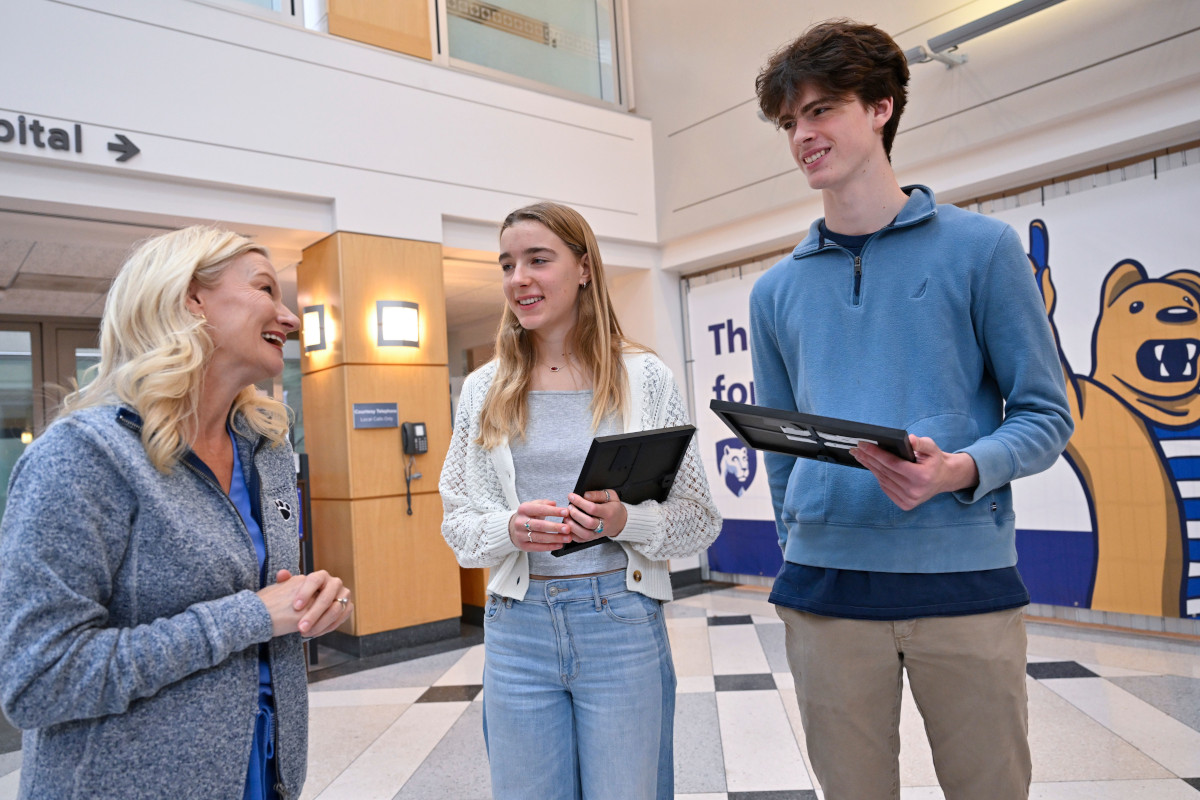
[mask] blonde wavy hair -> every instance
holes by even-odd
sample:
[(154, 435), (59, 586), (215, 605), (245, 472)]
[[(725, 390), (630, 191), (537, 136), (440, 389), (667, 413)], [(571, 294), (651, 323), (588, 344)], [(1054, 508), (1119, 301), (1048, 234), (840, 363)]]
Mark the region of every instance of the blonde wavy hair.
[[(143, 241), (126, 261), (109, 289), (101, 325), (100, 358), (93, 381), (69, 394), (61, 404), (64, 415), (92, 406), (121, 403), (136, 411), (143, 420), (141, 439), (152, 464), (161, 471), (169, 473), (187, 450), (196, 420), (202, 382), (214, 345), (203, 318), (191, 313), (185, 303), (192, 282), (212, 288), (235, 257), (252, 252), (270, 257), (265, 247), (237, 234), (206, 226), (192, 226)], [(253, 431), (278, 444), (287, 440), (289, 415), (286, 406), (248, 386), (237, 395), (230, 413), (240, 413)]]
[[(599, 248), (591, 227), (577, 211), (564, 205), (544, 202), (517, 209), (507, 216), (501, 226), (500, 233), (520, 222), (531, 221), (541, 223), (562, 240), (578, 259), (587, 257), (591, 274), (589, 284), (580, 288), (576, 303), (579, 317), (566, 342), (593, 381), (592, 426), (594, 431), (610, 413), (624, 414), (628, 406), (628, 377), (622, 358), (624, 352), (649, 352), (648, 348), (625, 338), (612, 306)], [(489, 450), (508, 440), (524, 436), (528, 420), (528, 397), (536, 358), (532, 339), (506, 303), (496, 337), (495, 352), (498, 368), (482, 406), (479, 444)]]

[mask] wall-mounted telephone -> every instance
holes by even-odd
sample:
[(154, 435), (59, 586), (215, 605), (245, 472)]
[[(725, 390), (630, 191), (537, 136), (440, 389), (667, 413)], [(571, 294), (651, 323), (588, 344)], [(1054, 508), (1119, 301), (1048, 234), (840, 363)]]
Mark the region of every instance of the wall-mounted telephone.
[(416, 455), (428, 453), (428, 442), (425, 422), (405, 422), (401, 424), (402, 446), (403, 453), (409, 457), (404, 466), (404, 473), (406, 485), (407, 515), (412, 515), (411, 488), (411, 481), (422, 478), (421, 473), (412, 471)]
[(428, 442), (425, 423), (419, 422), (405, 422), (401, 424), (402, 446), (404, 454), (409, 455), (425, 454), (428, 450)]

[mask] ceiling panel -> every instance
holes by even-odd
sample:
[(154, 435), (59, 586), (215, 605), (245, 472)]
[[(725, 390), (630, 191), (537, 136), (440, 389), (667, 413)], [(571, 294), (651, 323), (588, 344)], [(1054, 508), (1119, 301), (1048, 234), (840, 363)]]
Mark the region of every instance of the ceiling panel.
[(60, 317), (98, 317), (102, 308), (102, 295), (78, 292), (53, 292), (15, 288), (6, 291), (0, 299), (0, 315), (14, 315)]
[(128, 248), (39, 242), (32, 250), (21, 269), (22, 273), (33, 273), (45, 275), (60, 275), (87, 278), (102, 278), (111, 280), (115, 276), (128, 252)]
[(0, 235), (0, 287), (7, 286), (35, 245), (35, 241), (27, 239), (15, 238), (7, 238)]

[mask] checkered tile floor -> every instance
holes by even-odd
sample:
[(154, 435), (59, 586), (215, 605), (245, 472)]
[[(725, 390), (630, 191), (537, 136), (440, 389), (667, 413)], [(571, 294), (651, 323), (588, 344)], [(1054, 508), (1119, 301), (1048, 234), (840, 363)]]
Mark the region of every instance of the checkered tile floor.
[[(1044, 800), (1200, 800), (1200, 643), (1032, 622), (1029, 627), (1029, 691), (1034, 765), (1032, 798)], [(667, 604), (667, 617), (679, 682), (676, 723), (677, 800), (797, 800), (823, 797), (806, 761), (804, 738), (784, 654), (783, 628), (761, 589), (740, 587), (710, 590)], [(381, 666), (345, 663), (313, 672), (309, 779), (302, 800), (484, 800), (491, 796), (481, 728), (481, 678), (484, 652), (476, 637), (462, 640), (466, 646)], [(902, 714), (901, 780), (903, 800), (941, 799), (917, 708), (906, 692)], [(19, 751), (0, 756), (0, 800), (15, 797)]]

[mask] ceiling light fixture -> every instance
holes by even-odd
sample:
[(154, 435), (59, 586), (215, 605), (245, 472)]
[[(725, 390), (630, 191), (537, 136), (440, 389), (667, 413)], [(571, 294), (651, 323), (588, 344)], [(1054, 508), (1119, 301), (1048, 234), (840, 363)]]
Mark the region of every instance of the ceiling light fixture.
[(1061, 2), (1063, 0), (1023, 0), (940, 35), (929, 39), (926, 45), (919, 45), (905, 51), (906, 60), (910, 64), (938, 61), (949, 68), (967, 63), (967, 55), (952, 52), (960, 45), (979, 36), (989, 33)]

